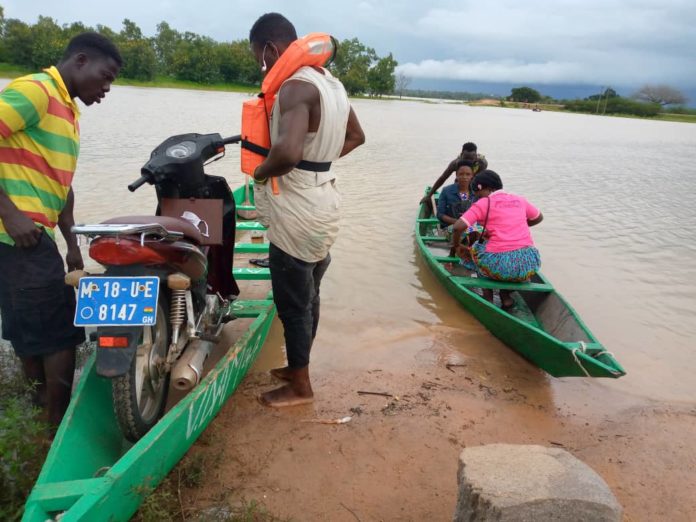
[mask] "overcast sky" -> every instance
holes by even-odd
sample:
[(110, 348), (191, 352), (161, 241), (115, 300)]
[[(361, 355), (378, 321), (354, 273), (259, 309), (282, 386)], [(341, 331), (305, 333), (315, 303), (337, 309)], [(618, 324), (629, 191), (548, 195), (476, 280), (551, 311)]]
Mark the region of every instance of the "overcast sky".
[(399, 69), (411, 78), (513, 83), (609, 85), (628, 88), (648, 83), (664, 83), (687, 89), (696, 88), (696, 0), (543, 0), (375, 1), (318, 1), (154, 0), (90, 0), (0, 0), (7, 18), (18, 18), (28, 23), (35, 23), (39, 15), (51, 16), (60, 24), (81, 21), (87, 25), (103, 24), (119, 31), (124, 17), (134, 20), (147, 36), (154, 36), (158, 22), (165, 20), (178, 31), (190, 31), (222, 41), (246, 38), (250, 27), (259, 15), (271, 11), (281, 12), (295, 24), (299, 34), (315, 31), (329, 32), (340, 39), (356, 37), (383, 57), (391, 51), (399, 63)]

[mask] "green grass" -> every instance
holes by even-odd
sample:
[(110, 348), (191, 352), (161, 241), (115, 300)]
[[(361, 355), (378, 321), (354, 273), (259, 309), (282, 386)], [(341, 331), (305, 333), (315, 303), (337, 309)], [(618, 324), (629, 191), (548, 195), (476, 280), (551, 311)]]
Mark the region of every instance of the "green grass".
[(5, 63), (0, 63), (0, 77), (9, 78), (14, 78), (36, 72), (31, 70), (25, 70), (16, 65)]
[(261, 86), (255, 85), (249, 85), (222, 83), (212, 84), (202, 84), (194, 82), (177, 80), (167, 77), (158, 77), (151, 81), (143, 81), (121, 78), (117, 79), (115, 85), (156, 88), (177, 88), (195, 90), (233, 92), (246, 93), (254, 93), (259, 92)]
[[(44, 412), (33, 404), (33, 388), (26, 380), (22, 371), (20, 361), (15, 355), (9, 343), (0, 338), (0, 381), (2, 388), (0, 395), (0, 520), (11, 522), (20, 520), (26, 499), (40, 471), (50, 447), (49, 429)], [(85, 343), (78, 348), (76, 355), (77, 368), (81, 367), (94, 349), (94, 343)]]
[[(668, 121), (686, 123), (696, 123), (696, 115), (684, 114), (661, 113), (653, 117), (647, 117), (643, 116), (619, 113), (607, 113), (595, 116), (603, 116), (624, 118), (633, 119), (637, 119), (657, 121)], [(594, 115), (590, 113), (586, 113), (570, 111), (563, 111), (561, 112)]]
[[(143, 81), (124, 78), (117, 78), (115, 85), (155, 88), (176, 88), (194, 90), (217, 91), (247, 93), (256, 93), (260, 91), (260, 85), (250, 85), (226, 83), (206, 84), (202, 84), (194, 82), (177, 80), (169, 77), (160, 76), (151, 81)], [(13, 78), (37, 72), (36, 70), (24, 69), (16, 65), (5, 63), (0, 63), (0, 77), (9, 78)]]
[(10, 347), (0, 342), (0, 382), (2, 382), (2, 393), (0, 393), (0, 520), (12, 522), (20, 520), (26, 498), (41, 468), (49, 447), (47, 440), (48, 430), (47, 424), (41, 420), (41, 412), (31, 403), (32, 388), (26, 383), (19, 364)]
[[(687, 123), (696, 123), (696, 114), (660, 113), (658, 115), (651, 117), (620, 113), (614, 113), (598, 114), (572, 111), (564, 109), (562, 105), (554, 104), (540, 104), (537, 105), (543, 111), (550, 111), (577, 114), (585, 114), (599, 116), (617, 117), (633, 119), (638, 119), (667, 121)], [(530, 110), (537, 104), (525, 104), (513, 102), (506, 102), (500, 107)], [(466, 102), (470, 105), (475, 106), (499, 107), (494, 105), (488, 105), (478, 104), (475, 102)]]
[(217, 498), (208, 497), (208, 501), (214, 501), (206, 507), (200, 508), (185, 507), (182, 497), (182, 488), (197, 489), (202, 486), (207, 472), (215, 470), (222, 459), (222, 455), (213, 455), (192, 452), (186, 455), (161, 483), (155, 489), (145, 486), (136, 489), (136, 493), (143, 495), (144, 499), (138, 511), (133, 518), (133, 522), (159, 522), (165, 520), (195, 520), (203, 522), (281, 522), (285, 520), (278, 517), (269, 512), (264, 504), (255, 500), (235, 499), (226, 492)]
[(688, 114), (666, 113), (662, 113), (657, 115), (654, 119), (665, 121), (681, 122), (692, 123), (696, 123), (696, 114)]

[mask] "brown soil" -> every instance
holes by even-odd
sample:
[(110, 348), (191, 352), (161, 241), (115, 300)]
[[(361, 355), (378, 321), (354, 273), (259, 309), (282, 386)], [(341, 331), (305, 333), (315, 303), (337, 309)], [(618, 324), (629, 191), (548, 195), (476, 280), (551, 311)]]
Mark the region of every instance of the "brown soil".
[(499, 106), (501, 105), (500, 100), (494, 99), (479, 99), (481, 100), (477, 100), (470, 102), (469, 101), (469, 105), (474, 106)]
[[(696, 453), (696, 409), (693, 405), (659, 404), (632, 398), (585, 379), (550, 380), (510, 352), (512, 367), (523, 367), (524, 371), (507, 374), (504, 360), (499, 367), (484, 369), (473, 360), (431, 348), (409, 368), (397, 369), (381, 364), (367, 370), (340, 371), (319, 368), (313, 374), (316, 404), (278, 411), (262, 407), (255, 399), (259, 393), (279, 384), (266, 373), (250, 374), (191, 452), (211, 463), (201, 486), (184, 491), (183, 502), (195, 512), (211, 505), (256, 500), (278, 517), (296, 520), (366, 521), (379, 520), (450, 520), (456, 503), (458, 455), (463, 447), (499, 442), (563, 447), (592, 467), (605, 479), (625, 509), (625, 521), (693, 520), (696, 508)], [(337, 425), (306, 421), (339, 419), (350, 415), (349, 423)], [(361, 391), (386, 392), (395, 397), (357, 394)]]

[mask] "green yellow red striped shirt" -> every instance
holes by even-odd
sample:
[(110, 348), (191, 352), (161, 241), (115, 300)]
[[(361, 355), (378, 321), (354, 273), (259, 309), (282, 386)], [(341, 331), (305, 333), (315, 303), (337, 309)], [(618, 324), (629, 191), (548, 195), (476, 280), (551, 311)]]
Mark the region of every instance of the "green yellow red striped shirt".
[[(16, 206), (51, 235), (66, 201), (75, 171), (79, 150), (79, 109), (69, 93), (58, 70), (53, 66), (43, 72), (14, 79), (0, 94), (0, 186)], [(14, 244), (0, 219), (0, 242)]]

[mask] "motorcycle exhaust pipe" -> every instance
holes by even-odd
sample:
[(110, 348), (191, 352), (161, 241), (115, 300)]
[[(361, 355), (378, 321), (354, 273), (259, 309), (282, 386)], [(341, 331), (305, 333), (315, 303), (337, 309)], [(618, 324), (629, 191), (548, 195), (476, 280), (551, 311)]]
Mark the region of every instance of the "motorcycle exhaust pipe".
[(183, 391), (189, 391), (199, 383), (201, 379), (205, 361), (212, 350), (213, 344), (209, 342), (197, 339), (190, 344), (176, 363), (172, 371), (171, 377), (174, 388)]

